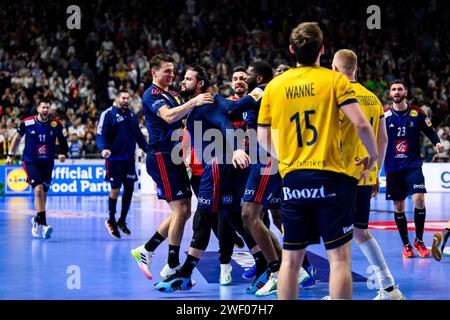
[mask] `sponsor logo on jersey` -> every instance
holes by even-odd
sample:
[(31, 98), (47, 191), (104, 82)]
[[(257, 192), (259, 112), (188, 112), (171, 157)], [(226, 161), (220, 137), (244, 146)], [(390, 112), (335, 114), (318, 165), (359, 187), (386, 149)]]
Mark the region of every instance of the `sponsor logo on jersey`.
[(432, 124), (431, 120), (427, 117), (426, 116), (425, 121), (426, 125), (429, 127), (433, 126), (432, 125)]
[(199, 197), (198, 199), (198, 203), (201, 204), (205, 205), (209, 205), (211, 204), (211, 200), (210, 199), (206, 199), (202, 197)]
[(408, 150), (408, 144), (407, 140), (396, 140), (395, 151), (396, 154), (403, 154), (407, 152)]
[(284, 200), (299, 199), (317, 199), (334, 197), (337, 195), (334, 193), (330, 194), (326, 194), (324, 186), (319, 187), (321, 188), (305, 188), (300, 190), (298, 189), (292, 189), (292, 190), (288, 187), (283, 187), (283, 192)]
[(425, 185), (423, 184), (414, 184), (413, 187), (413, 189), (424, 189), (425, 187)]
[(231, 195), (224, 195), (222, 198), (222, 203), (226, 205), (232, 204), (233, 198), (233, 196)]
[(47, 145), (37, 145), (37, 154), (40, 155), (46, 155), (48, 150), (47, 149)]
[(263, 90), (260, 88), (255, 88), (250, 94), (250, 95), (255, 101), (259, 101), (262, 98), (263, 94)]
[(277, 204), (281, 203), (281, 198), (279, 197), (271, 197), (269, 202), (272, 204)]
[(251, 189), (245, 189), (245, 190), (244, 194), (247, 195), (254, 195), (255, 191)]
[(410, 116), (413, 117), (417, 117), (419, 113), (418, 112), (417, 110), (411, 110), (410, 112)]
[(25, 126), (30, 126), (35, 124), (35, 120), (33, 119), (29, 120), (26, 120), (25, 122)]
[(353, 230), (353, 225), (347, 227), (343, 227), (343, 232), (346, 233), (347, 233)]
[(56, 121), (52, 121), (50, 125), (52, 126), (50, 127), (56, 127), (57, 126), (57, 122)]

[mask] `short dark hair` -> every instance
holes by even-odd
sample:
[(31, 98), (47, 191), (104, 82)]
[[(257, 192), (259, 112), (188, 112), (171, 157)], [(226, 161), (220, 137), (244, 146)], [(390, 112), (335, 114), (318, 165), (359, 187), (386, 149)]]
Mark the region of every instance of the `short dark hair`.
[(46, 97), (39, 97), (37, 106), (38, 106), (42, 103), (49, 104), (51, 103), (49, 99)]
[(293, 49), (296, 62), (300, 63), (300, 64), (309, 66), (314, 65), (315, 62), (322, 46), (323, 38), (323, 34), (317, 22), (305, 22), (300, 24), (292, 30), (289, 41)]
[(234, 68), (233, 69), (232, 73), (240, 72), (244, 72), (244, 73), (246, 72), (246, 68), (243, 66), (237, 66)]
[(206, 68), (203, 67), (199, 65), (195, 65), (191, 67), (187, 70), (191, 70), (197, 72), (197, 73), (196, 77), (198, 81), (204, 81), (204, 86), (203, 84), (202, 91), (203, 93), (207, 91), (205, 90), (210, 86), (211, 82), (209, 73), (207, 72)]
[(389, 85), (389, 92), (391, 89), (392, 85), (397, 84), (402, 84), (406, 91), (408, 91), (408, 88), (404, 81), (400, 79), (394, 79)]
[(121, 89), (120, 89), (118, 93), (119, 93), (119, 97), (121, 93), (126, 93), (130, 95), (129, 91), (127, 89), (123, 88)]
[(169, 62), (175, 64), (175, 59), (171, 56), (167, 54), (157, 54), (150, 59), (150, 68), (153, 69), (159, 70), (161, 67), (162, 63), (167, 62)]
[(255, 61), (250, 64), (250, 65), (254, 70), (255, 74), (258, 76), (262, 76), (263, 78), (263, 83), (268, 83), (273, 77), (273, 70), (270, 64), (264, 61)]

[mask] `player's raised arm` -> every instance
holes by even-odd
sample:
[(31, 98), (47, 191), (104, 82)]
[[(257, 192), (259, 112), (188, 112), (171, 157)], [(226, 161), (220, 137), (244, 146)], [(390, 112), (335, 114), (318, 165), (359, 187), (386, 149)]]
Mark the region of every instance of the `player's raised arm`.
[[(190, 100), (184, 104), (180, 106), (172, 108), (165, 104), (161, 106), (157, 109), (157, 115), (165, 121), (170, 124), (171, 124), (185, 117), (194, 107), (199, 106), (205, 104), (211, 103), (214, 101), (212, 95), (209, 93), (203, 93)], [(161, 99), (158, 103), (160, 103)]]

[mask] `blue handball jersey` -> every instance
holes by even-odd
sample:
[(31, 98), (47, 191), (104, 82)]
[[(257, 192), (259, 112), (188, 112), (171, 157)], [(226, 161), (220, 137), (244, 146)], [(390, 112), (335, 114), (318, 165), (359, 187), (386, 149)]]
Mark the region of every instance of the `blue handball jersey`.
[(181, 130), (179, 136), (180, 140), (176, 141), (172, 141), (172, 135), (175, 130), (184, 128), (181, 119), (171, 124), (168, 123), (158, 116), (158, 110), (165, 106), (172, 108), (182, 105), (184, 102), (180, 96), (174, 91), (164, 91), (153, 83), (144, 93), (142, 97), (142, 101), (146, 124), (149, 135), (149, 143), (150, 151), (171, 151), (174, 146), (180, 143), (183, 133)]
[(219, 95), (215, 95), (215, 101), (219, 107), (222, 111), (231, 115), (239, 113), (243, 113), (242, 114), (243, 119), (247, 125), (248, 128), (257, 129), (257, 122), (260, 104), (262, 99), (263, 93), (266, 85), (260, 85), (254, 89), (247, 95), (240, 99), (235, 101), (226, 99)]
[(410, 106), (404, 111), (395, 111), (391, 105), (385, 111), (386, 124), (388, 135), (388, 143), (385, 160), (385, 171), (390, 172), (401, 171), (416, 168), (422, 166), (422, 161), (420, 155), (420, 133), (423, 132), (435, 146), (440, 141), (435, 130), (433, 128), (431, 122), (422, 109), (416, 106)]
[(55, 157), (55, 147), (57, 137), (61, 148), (60, 154), (66, 154), (68, 150), (65, 130), (62, 124), (55, 118), (51, 117), (48, 121), (43, 123), (38, 120), (36, 115), (22, 120), (17, 131), (22, 137), (26, 134), (25, 141), (25, 147), (22, 160), (25, 162), (36, 162), (38, 163), (53, 162)]
[[(194, 108), (188, 115), (186, 123), (187, 130), (190, 132), (191, 144), (193, 146), (196, 157), (201, 160), (203, 165), (211, 163), (212, 157), (220, 158), (220, 163), (226, 163), (227, 157), (232, 158), (232, 153), (236, 148), (233, 136), (233, 133), (235, 129), (231, 120), (228, 115), (224, 113), (214, 104), (205, 104)], [(215, 145), (218, 149), (214, 148), (210, 140), (203, 138), (207, 136), (205, 133), (211, 129), (219, 129), (222, 136), (223, 145)], [(214, 137), (214, 142), (216, 142), (216, 137)]]
[(148, 146), (144, 136), (141, 131), (139, 125), (139, 121), (135, 114), (130, 109), (126, 108), (110, 107), (101, 114), (98, 125), (96, 142), (99, 150), (101, 152), (106, 149), (111, 150), (111, 156), (107, 159), (111, 161), (118, 160), (126, 160), (134, 158), (135, 151), (137, 143), (141, 149), (147, 152)]

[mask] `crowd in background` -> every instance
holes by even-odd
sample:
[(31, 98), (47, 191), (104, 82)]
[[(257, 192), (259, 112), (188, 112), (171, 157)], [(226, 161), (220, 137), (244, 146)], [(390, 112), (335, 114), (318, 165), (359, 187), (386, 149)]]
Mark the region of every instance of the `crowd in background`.
[(353, 0), (344, 3), (320, 0), (288, 1), (264, 0), (218, 0), (116, 1), (112, 2), (96, 1), (79, 4), (81, 11), (81, 30), (69, 30), (66, 26), (66, 9), (69, 3), (54, 0), (43, 3), (29, 0), (19, 0), (3, 5), (0, 15), (0, 154), (5, 155), (21, 118), (34, 114), (38, 97), (45, 96), (51, 100), (51, 113), (62, 121), (69, 133), (72, 158), (98, 158), (98, 152), (95, 142), (95, 130), (100, 113), (114, 102), (120, 88), (126, 88), (131, 96), (133, 110), (139, 117), (144, 128), (141, 96), (151, 83), (149, 60), (156, 53), (169, 53), (177, 61), (174, 88), (178, 90), (187, 65), (199, 64), (208, 68), (213, 82), (218, 84), (222, 94), (229, 96), (232, 92), (230, 85), (232, 68), (239, 65), (246, 66), (253, 60), (266, 60), (275, 67), (283, 62), (292, 66), (292, 59), (287, 49), (290, 30), (301, 21), (319, 21), (325, 33), (324, 43), (326, 51), (321, 61), (323, 66), (330, 67), (333, 54), (337, 49), (348, 48), (355, 50), (359, 57), (358, 80), (379, 97), (385, 106), (390, 103), (387, 89), (389, 82), (398, 77), (408, 84), (411, 102), (420, 106), (431, 118), (446, 149), (445, 153), (436, 155), (427, 138), (423, 138), (422, 154), (425, 161), (448, 162), (450, 149), (450, 117), (449, 113), (450, 77), (449, 36), (450, 6), (448, 2), (435, 0), (410, 5), (395, 3), (380, 4), (382, 16), (380, 30), (370, 30), (366, 27), (368, 2)]

